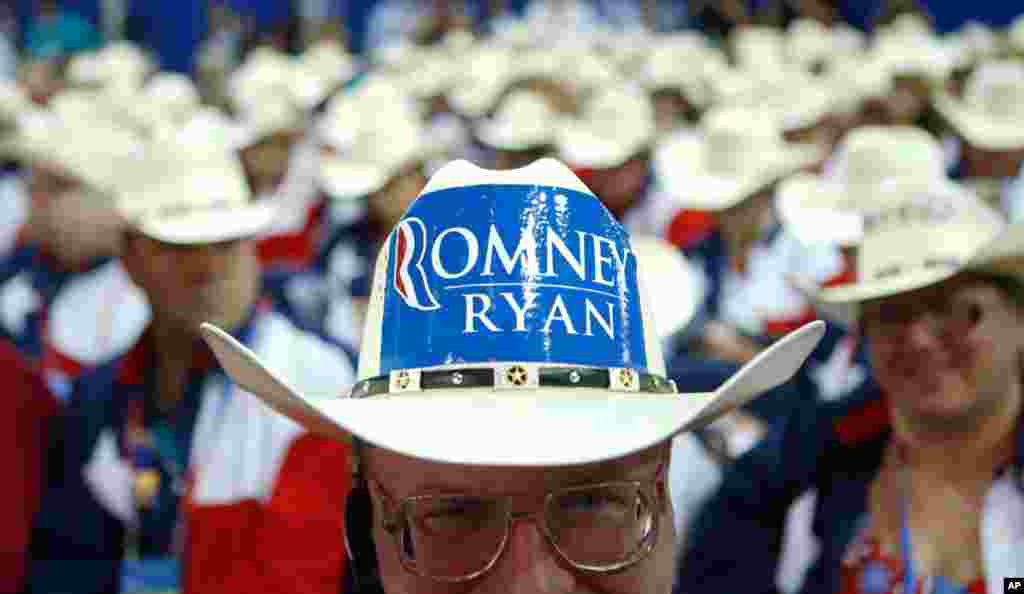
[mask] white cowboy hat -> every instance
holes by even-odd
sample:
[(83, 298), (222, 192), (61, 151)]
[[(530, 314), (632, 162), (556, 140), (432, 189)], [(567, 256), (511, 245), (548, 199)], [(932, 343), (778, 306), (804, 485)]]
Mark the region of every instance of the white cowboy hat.
[(937, 91), (933, 99), (935, 107), (969, 143), (980, 148), (998, 151), (1024, 147), (1024, 64), (1010, 61), (984, 62), (974, 70), (966, 81), (962, 100), (956, 99), (944, 90)]
[(1006, 35), (1006, 41), (1009, 49), (1012, 53), (1024, 55), (1024, 13), (1013, 20), (1007, 30)]
[(706, 107), (710, 100), (710, 90), (707, 83), (708, 63), (715, 60), (713, 52), (702, 39), (676, 34), (652, 48), (638, 74), (637, 82), (649, 92), (665, 89), (672, 89), (678, 91), (693, 105), (700, 108)]
[(299, 106), (304, 109), (312, 109), (324, 100), (336, 89), (355, 74), (355, 63), (340, 42), (328, 40), (323, 40), (311, 46), (296, 60), (292, 71), (293, 81), (292, 91)]
[(706, 278), (694, 263), (690, 262), (679, 248), (663, 239), (651, 235), (631, 238), (631, 247), (638, 260), (650, 301), (653, 316), (657, 321), (659, 334), (663, 341), (669, 340), (687, 327), (697, 314), (705, 293)]
[[(583, 464), (618, 458), (660, 444), (681, 432), (698, 428), (792, 377), (824, 333), (821, 321), (808, 325), (770, 347), (713, 393), (679, 393), (667, 378), (654, 323), (645, 302), (643, 282), (629, 253), (626, 233), (570, 171), (555, 160), (542, 160), (522, 169), (498, 172), (482, 170), (465, 161), (453, 162), (438, 171), (385, 243), (378, 260), (360, 358), (358, 380), (349, 394), (319, 399), (299, 392), (227, 333), (204, 323), (202, 333), (231, 379), (272, 407), (316, 433), (342, 440), (356, 439), (415, 458), (447, 463), (494, 466), (553, 466)], [(488, 237), (488, 227), (513, 242), (527, 236), (548, 242), (553, 235), (575, 251), (577, 233), (593, 232), (626, 259), (609, 297), (579, 290), (595, 288), (567, 266), (540, 284), (498, 267), (493, 275), (472, 263), (458, 280), (439, 276), (465, 266), (469, 237)], [(464, 332), (463, 297), (480, 293), (462, 284), (493, 283), (502, 278), (502, 287), (482, 290), (503, 302), (532, 294), (545, 309), (552, 302), (579, 305), (608, 298), (621, 303), (620, 316), (593, 333), (569, 334), (571, 320), (548, 324), (542, 315), (523, 318), (524, 332), (483, 330)], [(560, 208), (535, 208), (541, 198), (572, 210), (571, 224), (562, 225)], [(518, 324), (511, 311), (491, 312), (488, 324)], [(432, 281), (440, 290), (429, 293)], [(461, 236), (442, 245), (442, 239)]]
[(266, 99), (236, 113), (236, 148), (244, 148), (252, 146), (276, 134), (298, 133), (302, 131), (304, 123), (304, 117), (300, 107), (285, 97), (275, 96), (268, 96)]
[(786, 52), (786, 39), (782, 31), (773, 27), (754, 26), (735, 29), (729, 40), (734, 61), (738, 68), (744, 70), (754, 70), (780, 68), (785, 64)]
[(821, 78), (824, 83), (830, 87), (835, 114), (857, 114), (866, 101), (883, 99), (892, 91), (892, 77), (889, 71), (876, 61), (867, 60), (859, 56), (845, 56), (832, 59), (828, 68)]
[(929, 30), (920, 30), (915, 26), (907, 25), (889, 28), (881, 32), (875, 37), (873, 45), (869, 51), (869, 59), (877, 61), (879, 66), (888, 70), (892, 76), (913, 76), (941, 82), (949, 77), (955, 65), (955, 54), (951, 48)]
[(422, 125), (412, 113), (393, 110), (371, 126), (361, 126), (348, 146), (332, 153), (323, 153), (320, 158), (319, 175), (320, 185), (331, 198), (339, 200), (352, 200), (361, 199), (381, 189), (396, 175), (409, 165), (425, 159), (427, 155), (425, 135)]
[(562, 158), (574, 166), (601, 169), (615, 168), (650, 147), (655, 135), (655, 128), (653, 108), (646, 94), (634, 85), (624, 84), (604, 89), (584, 104), (582, 118), (566, 118), (557, 128), (557, 149)]
[(271, 48), (261, 47), (253, 50), (242, 64), (232, 73), (227, 82), (228, 95), (233, 109), (237, 111), (245, 111), (254, 109), (269, 96), (279, 100), (286, 98), (290, 101), (295, 101), (293, 85), (295, 79), (293, 62), (286, 54)]
[(914, 180), (927, 184), (950, 183), (945, 173), (942, 146), (930, 134), (916, 127), (894, 127), (866, 126), (851, 131), (839, 146), (834, 170), (829, 176), (802, 174), (786, 179), (777, 187), (775, 207), (780, 220), (801, 242), (809, 244), (855, 245), (863, 236), (863, 214), (886, 207), (897, 197), (890, 191), (882, 192), (880, 187), (887, 179)]
[(513, 58), (509, 49), (493, 44), (478, 44), (473, 53), (463, 56), (457, 68), (452, 87), (445, 95), (455, 111), (466, 117), (479, 118), (489, 111), (505, 90), (514, 71)]
[(662, 186), (682, 207), (700, 210), (718, 211), (730, 208), (784, 177), (821, 161), (824, 157), (819, 148), (786, 143), (777, 124), (769, 114), (751, 109), (736, 107), (718, 107), (704, 115), (698, 132), (679, 134), (666, 140), (655, 153), (655, 171)]
[(784, 45), (784, 53), (788, 62), (795, 64), (808, 71), (816, 64), (822, 64), (829, 61), (835, 53), (836, 49), (832, 31), (819, 21), (811, 18), (798, 18), (791, 23), (787, 29)]
[(117, 189), (117, 205), (120, 213), (129, 226), (145, 236), (167, 243), (181, 245), (210, 244), (257, 236), (271, 225), (277, 215), (276, 207), (268, 202), (253, 203), (241, 163), (234, 152), (213, 141), (202, 144), (195, 137), (183, 138), (170, 135), (148, 144), (132, 170), (124, 173), (126, 178)]
[(126, 171), (133, 168), (135, 160), (144, 148), (140, 137), (123, 127), (118, 127), (108, 119), (97, 117), (82, 117), (86, 112), (51, 110), (20, 119), (14, 143), (16, 155), (23, 160), (62, 174), (83, 184), (91, 190), (108, 199), (113, 199), (115, 191)]
[(146, 134), (156, 133), (158, 128), (167, 126), (176, 127), (183, 125), (201, 107), (201, 100), (197, 89), (188, 77), (177, 73), (163, 72), (152, 77), (138, 93), (121, 96), (112, 102), (112, 109), (126, 124)]
[(786, 69), (774, 80), (759, 86), (756, 91), (743, 105), (773, 113), (783, 131), (798, 130), (810, 127), (826, 119), (836, 110), (835, 90), (819, 77), (814, 77), (802, 70)]
[[(892, 207), (875, 213), (866, 223), (864, 236), (858, 246), (856, 281), (833, 287), (809, 289), (813, 299), (827, 307), (844, 306), (854, 310), (857, 303), (911, 291), (938, 283), (966, 270), (1009, 275), (1024, 281), (1021, 259), (1024, 254), (1024, 225), (1007, 223), (1003, 217), (964, 189), (951, 184), (928, 185), (915, 182), (889, 180), (884, 186), (895, 195)], [(844, 317), (856, 317), (855, 311), (848, 311)]]
[(535, 92), (521, 90), (510, 93), (501, 104), (496, 114), (491, 118), (479, 122), (476, 128), (476, 136), (486, 145), (501, 150), (524, 150), (553, 144), (555, 139), (554, 127), (557, 121), (557, 115), (544, 98)]

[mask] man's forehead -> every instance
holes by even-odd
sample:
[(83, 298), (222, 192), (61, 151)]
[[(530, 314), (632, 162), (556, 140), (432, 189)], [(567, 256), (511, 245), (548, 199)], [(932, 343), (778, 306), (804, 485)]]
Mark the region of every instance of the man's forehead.
[(394, 489), (399, 496), (428, 491), (452, 491), (490, 493), (516, 493), (542, 488), (616, 480), (647, 480), (668, 460), (669, 448), (663, 444), (621, 458), (595, 463), (579, 465), (547, 467), (474, 466), (440, 463), (413, 458), (377, 448), (369, 448), (362, 453), (366, 459), (369, 473), (373, 478)]

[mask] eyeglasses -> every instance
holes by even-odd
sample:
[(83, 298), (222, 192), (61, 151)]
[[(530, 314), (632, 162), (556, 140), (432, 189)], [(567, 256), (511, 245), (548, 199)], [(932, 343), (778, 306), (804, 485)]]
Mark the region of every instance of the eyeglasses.
[(620, 572), (643, 560), (656, 545), (664, 481), (663, 472), (648, 481), (616, 481), (561, 488), (547, 493), (541, 510), (530, 512), (512, 510), (508, 497), (489, 497), (462, 495), (417, 495), (404, 498), (394, 507), (393, 500), (376, 481), (371, 481), (385, 498), (384, 529), (394, 536), (402, 564), (410, 572), (439, 582), (466, 582), (480, 577), (492, 568), (506, 548), (514, 521), (529, 519), (538, 522), (549, 545), (566, 564), (582, 572), (601, 575)]

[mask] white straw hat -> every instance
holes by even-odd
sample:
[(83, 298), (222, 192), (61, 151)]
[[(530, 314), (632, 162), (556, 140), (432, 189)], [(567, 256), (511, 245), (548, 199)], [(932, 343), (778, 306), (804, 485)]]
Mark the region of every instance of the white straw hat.
[(22, 159), (60, 173), (82, 183), (93, 192), (110, 200), (126, 172), (132, 169), (144, 146), (139, 136), (107, 119), (96, 117), (79, 117), (78, 112), (50, 111), (19, 119), (15, 153)]
[[(1024, 229), (1020, 224), (1008, 225), (1000, 214), (963, 189), (949, 183), (931, 187), (915, 182), (890, 181), (884, 185), (903, 201), (894, 200), (891, 208), (877, 212), (866, 222), (864, 236), (858, 247), (856, 281), (843, 285), (812, 290), (813, 299), (828, 306), (847, 305), (898, 294), (933, 285), (967, 270), (1008, 275), (1023, 281)], [(857, 315), (848, 311), (848, 318)]]
[[(341, 440), (352, 438), (405, 455), (436, 462), (492, 466), (561, 466), (615, 459), (662, 443), (679, 433), (702, 426), (793, 376), (822, 335), (823, 323), (815, 322), (774, 344), (713, 393), (681, 393), (666, 377), (656, 326), (646, 301), (646, 289), (624, 229), (572, 173), (555, 160), (542, 160), (520, 170), (486, 171), (464, 161), (453, 162), (438, 171), (388, 238), (379, 254), (361, 350), (358, 381), (349, 393), (321, 399), (300, 393), (228, 334), (206, 323), (201, 330), (230, 378), (270, 406), (317, 433)], [(542, 275), (531, 276), (527, 244), (537, 246)], [(496, 259), (498, 241), (518, 255), (507, 264)], [(595, 270), (586, 262), (595, 257), (621, 261), (613, 274), (607, 261)], [(520, 318), (509, 305), (537, 311)]]
[(646, 94), (633, 84), (624, 84), (607, 88), (586, 102), (581, 118), (566, 118), (557, 128), (557, 148), (562, 158), (574, 166), (601, 169), (617, 167), (648, 148), (654, 139), (655, 131), (653, 108)]
[(304, 109), (312, 109), (318, 105), (343, 83), (354, 75), (355, 67), (353, 59), (339, 41), (323, 40), (311, 46), (296, 60), (292, 71), (293, 81), (293, 93), (299, 106)]
[(819, 148), (786, 143), (777, 124), (769, 114), (752, 109), (736, 107), (718, 107), (707, 113), (702, 120), (698, 132), (676, 135), (662, 144), (655, 153), (655, 170), (663, 187), (681, 207), (701, 210), (718, 211), (730, 208), (786, 176), (821, 161), (824, 157)]
[(168, 136), (149, 144), (133, 169), (125, 173), (126, 178), (118, 189), (118, 209), (128, 224), (140, 233), (163, 242), (182, 245), (209, 244), (257, 236), (269, 227), (277, 215), (276, 207), (268, 202), (253, 203), (240, 161), (234, 151), (226, 150), (219, 142), (198, 143), (191, 136), (186, 143), (180, 138)]
[(1024, 63), (1008, 61), (982, 63), (974, 70), (966, 81), (962, 100), (955, 99), (945, 90), (937, 91), (934, 98), (935, 107), (969, 143), (980, 148), (998, 151), (1024, 147)]
[(458, 65), (453, 85), (446, 95), (449, 102), (454, 109), (463, 116), (471, 118), (479, 118), (490, 110), (506, 88), (514, 71), (513, 64), (513, 57), (506, 48), (493, 44), (478, 44), (473, 53), (462, 57)]
[(496, 149), (518, 151), (554, 144), (557, 115), (544, 98), (537, 93), (525, 90), (519, 90), (511, 93), (506, 97), (493, 117), (482, 121), (476, 126), (476, 136), (485, 144)]
[(320, 158), (319, 180), (322, 187), (330, 197), (340, 200), (362, 199), (384, 187), (391, 179), (409, 165), (426, 158), (426, 144), (422, 125), (413, 113), (393, 110), (371, 126), (364, 125), (358, 130), (348, 146), (332, 153), (323, 153)]
[(863, 217), (866, 213), (884, 208), (900, 198), (892, 191), (881, 191), (882, 182), (894, 179), (929, 185), (950, 183), (945, 173), (942, 147), (930, 134), (916, 127), (894, 127), (868, 126), (852, 130), (839, 146), (833, 172), (827, 176), (806, 174), (794, 176), (780, 184), (776, 192), (776, 211), (781, 222), (804, 244), (854, 245), (861, 239), (863, 231)]

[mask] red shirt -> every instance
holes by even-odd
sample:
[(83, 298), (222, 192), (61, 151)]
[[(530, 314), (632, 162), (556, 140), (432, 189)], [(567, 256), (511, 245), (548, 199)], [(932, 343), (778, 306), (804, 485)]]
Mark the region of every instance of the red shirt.
[(9, 343), (0, 341), (0, 373), (7, 388), (5, 398), (13, 399), (13, 407), (9, 405), (0, 419), (0, 453), (6, 461), (2, 465), (7, 471), (5, 488), (0, 489), (0, 525), (5, 527), (0, 533), (0, 548), (4, 553), (0, 558), (0, 592), (17, 592), (23, 587), (32, 523), (39, 504), (47, 440), (46, 430), (48, 421), (57, 411), (57, 403), (48, 390), (38, 370), (30, 366)]

